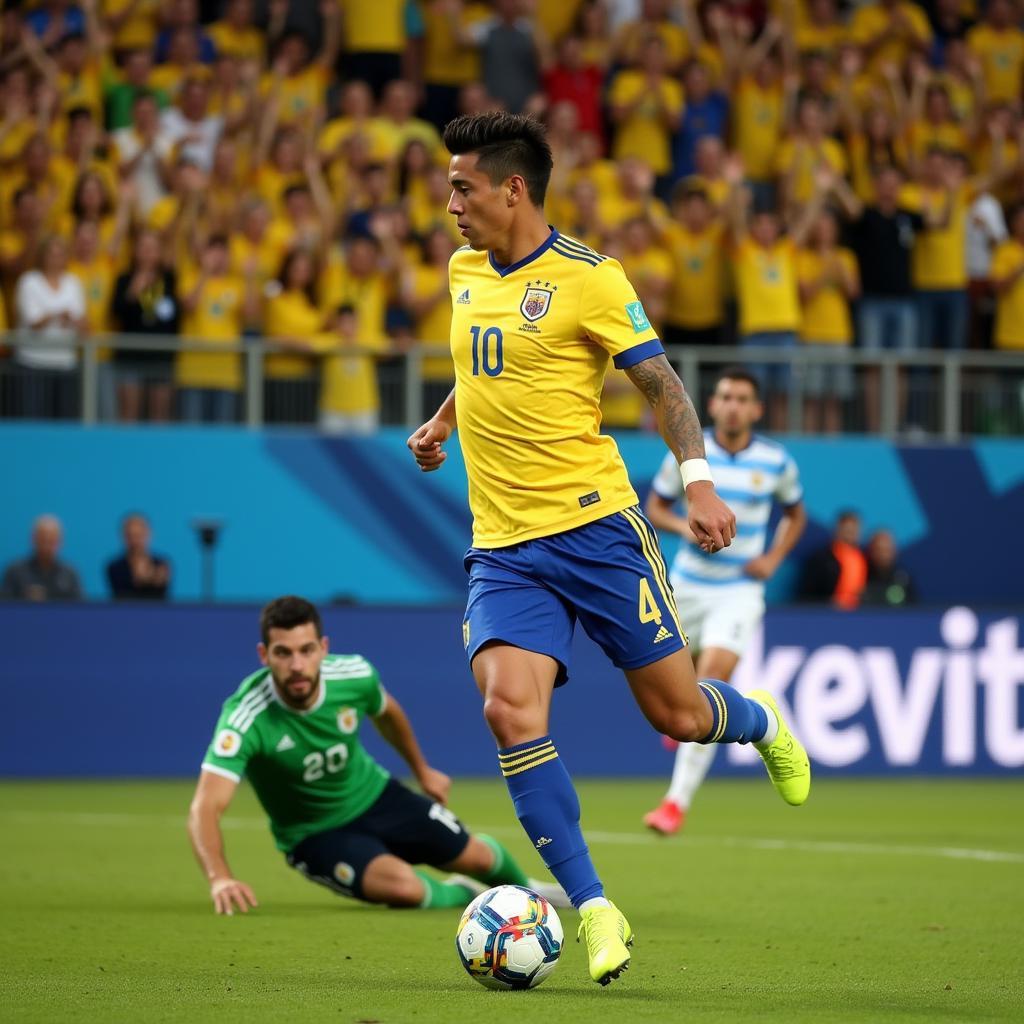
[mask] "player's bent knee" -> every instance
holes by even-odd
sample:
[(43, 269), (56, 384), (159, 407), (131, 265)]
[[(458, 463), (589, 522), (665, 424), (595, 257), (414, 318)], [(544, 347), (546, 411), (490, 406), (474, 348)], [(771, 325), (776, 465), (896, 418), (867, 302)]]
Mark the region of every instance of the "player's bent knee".
[(388, 855), (375, 858), (366, 868), (362, 880), (362, 896), (368, 902), (377, 903), (399, 908), (406, 907), (417, 907), (422, 903), (424, 895), (423, 882), (416, 875), (410, 865), (396, 857)]
[(491, 693), (485, 698), (483, 710), (484, 716), (494, 737), (502, 747), (508, 747), (544, 734), (546, 729), (540, 709), (511, 701), (498, 694)]

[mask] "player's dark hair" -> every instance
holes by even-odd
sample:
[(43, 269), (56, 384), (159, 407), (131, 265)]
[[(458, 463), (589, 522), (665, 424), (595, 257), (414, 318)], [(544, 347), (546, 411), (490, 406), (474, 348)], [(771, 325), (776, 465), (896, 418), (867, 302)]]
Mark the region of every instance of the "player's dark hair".
[(551, 150), (546, 137), (546, 128), (541, 122), (528, 116), (503, 112), (487, 112), (476, 115), (463, 115), (449, 122), (444, 129), (443, 137), (446, 148), (454, 155), (474, 153), (478, 156), (477, 167), (488, 176), (492, 186), (497, 186), (515, 173), (523, 177), (531, 203), (538, 207), (543, 205), (553, 164)]
[(861, 515), (857, 510), (850, 508), (844, 508), (839, 511), (836, 518), (836, 523), (839, 524), (852, 520), (861, 521)]
[(733, 381), (738, 381), (747, 383), (752, 387), (755, 397), (759, 400), (761, 396), (760, 384), (756, 376), (751, 372), (745, 368), (740, 366), (730, 366), (725, 368), (719, 373), (716, 384), (726, 380)]
[(272, 629), (290, 630), (299, 626), (312, 623), (319, 638), (323, 636), (322, 622), (318, 611), (312, 603), (303, 598), (291, 594), (274, 599), (262, 609), (260, 620), (261, 638), (264, 644), (269, 644), (269, 636)]

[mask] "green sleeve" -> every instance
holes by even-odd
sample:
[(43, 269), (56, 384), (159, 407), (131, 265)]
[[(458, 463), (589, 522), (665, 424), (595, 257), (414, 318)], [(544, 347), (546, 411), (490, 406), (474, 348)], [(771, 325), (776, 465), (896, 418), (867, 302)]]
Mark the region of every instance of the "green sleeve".
[(202, 763), (202, 769), (207, 770), (239, 782), (244, 775), (247, 764), (258, 744), (256, 735), (250, 730), (240, 731), (229, 723), (237, 702), (231, 701), (225, 705), (219, 720), (212, 740), (207, 750)]

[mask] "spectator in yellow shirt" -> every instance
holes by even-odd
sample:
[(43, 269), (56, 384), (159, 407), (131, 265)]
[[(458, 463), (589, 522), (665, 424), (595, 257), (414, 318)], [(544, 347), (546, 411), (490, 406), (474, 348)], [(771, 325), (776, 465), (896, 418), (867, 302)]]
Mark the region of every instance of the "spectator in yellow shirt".
[[(198, 269), (183, 275), (179, 285), (183, 315), (183, 333), (188, 339), (201, 340), (212, 348), (237, 344), (241, 339), (245, 322), (252, 319), (254, 308), (259, 299), (254, 276), (243, 280), (230, 273), (228, 243), (224, 236), (214, 235), (207, 240), (200, 255)], [(242, 355), (237, 352), (211, 352), (183, 349), (177, 353), (175, 371), (181, 419), (192, 422), (235, 422), (239, 418), (242, 387)]]
[(622, 23), (613, 42), (615, 58), (618, 63), (643, 67), (643, 54), (647, 41), (653, 36), (662, 41), (666, 70), (673, 73), (679, 71), (690, 53), (690, 45), (685, 29), (670, 18), (670, 9), (673, 5), (667, 0), (641, 0), (639, 18)]
[(919, 168), (929, 150), (938, 148), (953, 152), (966, 153), (968, 148), (968, 133), (955, 116), (948, 89), (944, 83), (934, 78), (924, 61), (914, 64), (912, 91), (909, 104), (907, 134), (912, 165)]
[(472, 27), (490, 18), (491, 11), (488, 4), (471, 0), (429, 0), (421, 5), (424, 22), (423, 76), (425, 85), (424, 112), (425, 118), (439, 129), (458, 114), (458, 94), (462, 87), (479, 79), (481, 71), (479, 50), (471, 41)]
[(265, 387), (264, 392), (265, 418), (269, 423), (309, 423), (315, 421), (318, 384), (315, 354), (317, 337), (324, 328), (325, 317), (317, 298), (316, 284), (318, 268), (313, 255), (304, 249), (293, 249), (284, 257), (273, 293), (266, 304), (264, 316), (264, 333), (268, 341), (282, 347), (283, 351), (269, 353), (264, 360)]
[(787, 119), (788, 94), (791, 90), (784, 85), (778, 30), (770, 23), (752, 47), (731, 46), (727, 49), (731, 104), (732, 144), (743, 164), (757, 205), (771, 205), (775, 199), (776, 157)]
[[(341, 5), (343, 12), (343, 49), (342, 70), (347, 80), (360, 80), (368, 83), (378, 98), (387, 82), (405, 77), (402, 72), (409, 59), (407, 52), (410, 45), (409, 29), (415, 27), (417, 36), (422, 34), (418, 6), (406, 4), (406, 0), (364, 0), (364, 2), (346, 2)], [(333, 6), (337, 10), (338, 0), (326, 0), (321, 5), (321, 11), (325, 13)], [(417, 25), (410, 24), (409, 15), (414, 15)]]
[(319, 339), (319, 350), (324, 353), (323, 382), (320, 398), (319, 426), (326, 434), (369, 435), (378, 429), (380, 404), (375, 362), (372, 356), (360, 351), (365, 343), (360, 331), (360, 318), (354, 306), (343, 303), (329, 318), (326, 331)]
[[(448, 275), (448, 263), (455, 248), (452, 238), (444, 228), (439, 226), (431, 229), (422, 239), (422, 261), (406, 267), (401, 276), (400, 294), (403, 305), (412, 318), (414, 325), (413, 332), (417, 343), (447, 350), (449, 345), (452, 309)], [(423, 405), (426, 410), (438, 407), (454, 386), (454, 367), (450, 352), (424, 356), (421, 366), (423, 381)]]
[(967, 46), (981, 63), (986, 98), (991, 101), (1007, 101), (1019, 104), (1024, 77), (1024, 34), (1019, 25), (1021, 12), (1011, 0), (989, 0), (984, 6), (984, 19), (967, 33)]
[[(800, 339), (802, 346), (821, 348), (852, 345), (853, 337), (850, 304), (858, 298), (860, 291), (859, 273), (855, 255), (852, 251), (839, 245), (839, 224), (833, 211), (825, 210), (820, 213), (811, 231), (807, 246), (797, 251), (797, 274), (802, 311), (801, 316)], [(853, 374), (848, 363), (812, 363), (806, 367), (803, 379), (804, 405), (804, 430), (809, 433), (838, 433), (841, 429), (842, 401), (853, 395)]]
[(853, 15), (850, 25), (851, 36), (864, 50), (872, 70), (878, 73), (885, 64), (901, 65), (911, 53), (924, 53), (932, 42), (932, 31), (925, 13), (922, 8), (908, 0), (879, 0), (861, 5)]
[[(756, 208), (748, 215), (750, 192), (742, 186), (743, 168), (739, 160), (729, 161), (726, 172), (730, 182), (729, 213), (738, 304), (740, 345), (754, 349), (770, 346), (777, 348), (795, 347), (801, 320), (796, 261), (796, 251), (804, 244), (819, 214), (823, 200), (834, 179), (834, 174), (826, 167), (819, 168), (815, 176), (815, 190), (810, 201), (805, 204), (788, 235), (783, 234), (783, 221), (774, 208)], [(775, 363), (768, 368), (761, 366), (756, 370), (768, 384), (769, 419), (773, 430), (782, 429), (785, 423), (790, 368), (784, 363)]]
[(266, 42), (265, 35), (255, 27), (253, 21), (254, 7), (253, 0), (227, 0), (223, 7), (223, 13), (221, 19), (207, 26), (207, 33), (214, 43), (218, 56), (225, 55), (243, 60), (255, 60), (262, 63), (265, 53)]
[(780, 192), (785, 210), (799, 209), (813, 198), (815, 188), (815, 174), (823, 167), (835, 174), (846, 176), (847, 162), (843, 148), (837, 141), (826, 134), (826, 112), (822, 100), (813, 94), (800, 98), (797, 113), (797, 126), (793, 136), (781, 145), (776, 160)]
[(990, 272), (993, 285), (997, 296), (996, 317), (993, 339), (996, 349), (1019, 351), (1024, 350), (1024, 205), (1019, 205), (1011, 211), (1009, 220), (1010, 236), (995, 250)]
[(673, 270), (666, 314), (665, 342), (674, 345), (713, 345), (721, 343), (724, 322), (725, 228), (704, 188), (692, 179), (683, 179), (674, 189), (672, 211), (673, 219), (662, 226), (662, 236), (672, 258)]
[(613, 144), (613, 156), (620, 161), (627, 157), (636, 157), (645, 161), (659, 178), (663, 178), (671, 172), (671, 136), (679, 127), (683, 106), (683, 96), (680, 84), (668, 74), (664, 42), (657, 36), (651, 36), (643, 43), (636, 66), (619, 72), (612, 81), (609, 92), (611, 117), (616, 126)]

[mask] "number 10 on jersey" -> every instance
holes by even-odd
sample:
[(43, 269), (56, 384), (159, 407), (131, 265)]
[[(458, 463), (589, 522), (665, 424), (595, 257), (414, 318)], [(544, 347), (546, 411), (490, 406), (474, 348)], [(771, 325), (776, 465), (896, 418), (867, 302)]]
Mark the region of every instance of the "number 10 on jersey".
[(480, 376), (481, 366), (485, 375), (495, 377), (501, 374), (503, 370), (503, 337), (501, 329), (497, 327), (482, 328), (477, 325), (470, 328), (472, 339), (472, 376)]

